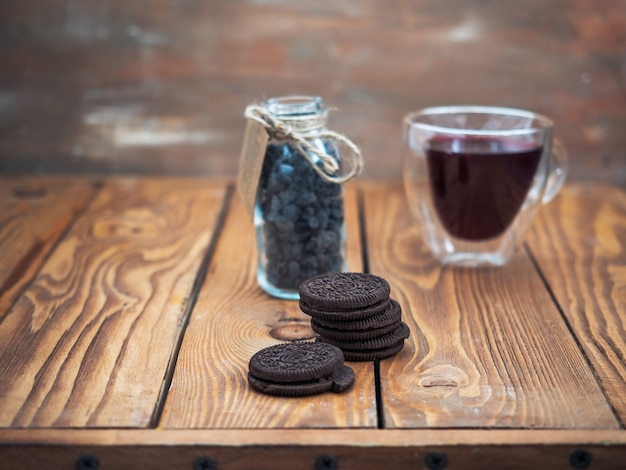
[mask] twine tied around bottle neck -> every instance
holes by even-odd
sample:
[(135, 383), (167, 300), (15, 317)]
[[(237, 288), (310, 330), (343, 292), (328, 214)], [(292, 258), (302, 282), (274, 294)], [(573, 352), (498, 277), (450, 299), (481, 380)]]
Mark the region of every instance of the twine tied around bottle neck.
[[(316, 132), (307, 132), (306, 137), (301, 131), (321, 126), (325, 120), (325, 115), (302, 118), (294, 121), (290, 120), (290, 124), (278, 118), (262, 105), (249, 105), (245, 111), (245, 117), (261, 124), (266, 130), (269, 136), (278, 140), (287, 140), (292, 141), (299, 152), (323, 180), (332, 183), (341, 184), (346, 182), (360, 174), (363, 168), (362, 156), (359, 148), (344, 135), (328, 130), (323, 130)], [(315, 147), (309, 140), (323, 138), (335, 141), (344, 145), (348, 148), (352, 163), (350, 171), (344, 175), (334, 175), (339, 169), (339, 165), (334, 157)], [(319, 167), (313, 159), (311, 153), (321, 160), (323, 169)]]

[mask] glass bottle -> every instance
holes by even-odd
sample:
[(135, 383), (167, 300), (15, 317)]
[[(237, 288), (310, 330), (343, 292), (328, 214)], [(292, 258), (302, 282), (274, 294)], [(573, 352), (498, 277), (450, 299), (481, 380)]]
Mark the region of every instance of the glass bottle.
[[(322, 170), (322, 162), (318, 155), (307, 151), (310, 161), (302, 155), (293, 140), (270, 137), (266, 150), (256, 201), (254, 219), (256, 228), (258, 255), (258, 265), (257, 278), (260, 286), (270, 295), (281, 298), (298, 299), (298, 288), (304, 280), (323, 273), (346, 271), (346, 241), (344, 215), (343, 186), (323, 179), (313, 168), (313, 164)], [(319, 97), (305, 96), (289, 96), (269, 99), (265, 104), (266, 109), (276, 118), (299, 133), (316, 149), (332, 157), (337, 163), (341, 173), (341, 164), (339, 152), (333, 142), (315, 135), (326, 130), (327, 112), (323, 100)]]

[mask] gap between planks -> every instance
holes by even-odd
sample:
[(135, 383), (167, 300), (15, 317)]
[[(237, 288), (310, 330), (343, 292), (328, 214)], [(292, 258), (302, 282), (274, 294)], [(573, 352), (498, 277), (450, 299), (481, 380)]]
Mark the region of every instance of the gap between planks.
[(174, 374), (178, 357), (189, 322), (195, 308), (200, 290), (203, 284), (214, 255), (218, 241), (221, 236), (231, 206), (234, 190), (234, 186), (230, 183), (226, 189), (225, 194), (220, 211), (217, 218), (212, 238), (207, 248), (193, 284), (188, 305), (183, 317), (179, 334), (174, 345), (158, 397), (153, 415), (150, 421), (149, 427), (154, 429), (159, 426), (162, 415)]
[[(251, 355), (262, 348), (283, 341), (310, 339), (307, 324), (311, 319), (300, 311), (296, 302), (273, 298), (263, 292), (256, 280), (257, 257), (254, 230), (239, 198), (234, 196), (214, 255), (183, 340), (170, 388), (159, 424), (159, 429), (251, 429), (313, 427), (317, 428), (376, 427), (375, 389), (372, 363), (357, 363), (353, 365), (357, 378), (354, 388), (347, 395), (326, 394), (294, 400), (280, 400), (251, 391), (247, 385), (247, 365)], [(352, 270), (362, 271), (362, 250), (360, 246), (356, 187), (346, 188), (346, 213), (348, 245), (348, 264)], [(297, 327), (284, 329), (285, 324)]]
[[(361, 245), (361, 252), (363, 272), (370, 273), (368, 248), (366, 215), (364, 198), (363, 193), (363, 187), (357, 188), (357, 198), (359, 233)], [(380, 360), (374, 360), (373, 363), (376, 412), (376, 425), (377, 429), (385, 429), (384, 408), (384, 403), (382, 393), (380, 366)]]
[[(553, 310), (554, 322), (537, 314), (537, 309), (553, 309), (554, 305), (529, 258), (520, 252), (506, 272), (443, 269), (427, 255), (426, 248), (418, 238), (419, 230), (409, 218), (406, 202), (398, 186), (372, 183), (363, 187), (367, 226), (370, 271), (389, 277), (393, 289), (408, 304), (415, 331), (413, 335), (414, 342), (394, 360), (381, 362), (381, 385), (384, 402), (385, 428), (435, 427), (528, 428), (557, 428), (573, 426), (579, 428), (620, 427), (601, 390), (596, 387), (595, 379), (588, 371), (589, 381), (583, 380), (586, 360), (578, 355), (578, 346), (574, 343), (567, 344), (567, 331), (558, 312)], [(418, 376), (446, 386), (452, 379), (456, 388), (451, 392), (446, 389), (421, 389), (414, 384)], [(474, 295), (473, 291), (495, 293), (484, 300)], [(570, 399), (568, 387), (581, 387), (577, 396)], [(428, 312), (439, 312), (443, 307), (446, 313), (440, 320)], [(439, 334), (442, 327), (451, 328), (451, 337)], [(522, 292), (542, 294), (526, 300)], [(526, 319), (533, 320), (529, 328), (519, 323)], [(492, 359), (484, 355), (492, 351), (499, 353)], [(480, 391), (478, 399), (466, 393)], [(546, 327), (550, 328), (548, 336), (539, 332)], [(572, 365), (577, 361), (584, 367), (579, 370)], [(507, 313), (510, 309), (520, 314), (512, 316)], [(462, 294), (462, 305), (454, 298)], [(384, 381), (390, 374), (394, 377), (394, 381)], [(595, 410), (579, 405), (583, 401)], [(473, 373), (468, 377), (462, 374), (468, 370)], [(466, 339), (457, 343), (459, 336)]]
[(524, 243), (523, 247), (550, 297), (580, 352), (592, 374), (599, 388), (602, 392), (606, 401), (618, 424), (620, 429), (624, 429), (624, 424), (620, 418), (615, 406), (603, 384), (590, 358), (587, 354), (579, 337), (564, 311), (554, 292), (554, 291), (547, 278), (540, 266), (528, 243)]

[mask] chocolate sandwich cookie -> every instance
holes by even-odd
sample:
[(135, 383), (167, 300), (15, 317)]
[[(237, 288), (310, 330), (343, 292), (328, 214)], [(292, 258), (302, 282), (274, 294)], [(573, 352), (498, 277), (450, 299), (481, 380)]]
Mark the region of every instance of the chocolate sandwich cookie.
[(364, 273), (329, 273), (316, 276), (306, 280), (300, 285), (299, 292), (301, 302), (305, 305), (323, 311), (333, 311), (351, 309), (359, 309), (377, 304), (387, 299), (390, 293), (390, 287), (386, 280), (376, 275)]
[(350, 367), (345, 365), (341, 365), (329, 378), (332, 382), (331, 391), (335, 393), (341, 393), (349, 389), (353, 384), (355, 380), (355, 375), (354, 370)]
[(388, 325), (377, 328), (373, 328), (361, 330), (347, 330), (341, 329), (341, 325), (333, 325), (339, 328), (330, 328), (314, 320), (311, 320), (311, 327), (313, 331), (326, 338), (344, 341), (361, 340), (366, 340), (382, 336), (393, 331), (399, 327), (401, 322), (400, 320), (394, 322)]
[(249, 362), (249, 372), (257, 378), (277, 382), (299, 382), (313, 380), (328, 376), (343, 364), (344, 358), (342, 351), (336, 347), (328, 348), (316, 343), (285, 343), (268, 347), (259, 351), (252, 356)]
[(355, 320), (342, 320), (338, 318), (332, 320), (328, 320), (324, 317), (314, 317), (315, 322), (323, 327), (347, 331), (359, 331), (382, 328), (388, 325), (400, 322), (402, 313), (399, 303), (391, 298), (388, 307), (382, 312), (374, 316)]
[(333, 387), (333, 383), (330, 379), (326, 377), (309, 381), (297, 382), (286, 382), (284, 383), (266, 380), (258, 378), (249, 372), (248, 375), (248, 382), (251, 388), (265, 394), (288, 397), (296, 397), (314, 395), (331, 391)]
[(353, 384), (355, 380), (355, 375), (354, 371), (350, 366), (342, 365), (327, 377), (308, 381), (296, 382), (287, 382), (283, 383), (259, 379), (249, 372), (248, 377), (249, 385), (254, 389), (262, 393), (279, 396), (290, 397), (297, 397), (314, 395), (330, 391), (336, 393), (341, 393), (349, 389)]
[(381, 350), (392, 346), (409, 337), (410, 331), (408, 327), (405, 323), (401, 322), (397, 328), (391, 332), (378, 337), (364, 340), (341, 340), (333, 339), (323, 336), (318, 337), (319, 341), (333, 345), (344, 351), (344, 357), (346, 350), (356, 351), (371, 350)]
[(354, 371), (349, 367), (343, 364), (344, 356), (339, 348), (325, 343), (313, 343), (307, 342), (282, 344), (269, 347), (262, 350), (253, 355), (249, 362), (248, 381), (251, 388), (266, 394), (290, 397), (313, 395), (330, 391), (337, 393), (343, 392), (351, 387), (355, 379)]
[(344, 309), (324, 310), (313, 307), (300, 300), (300, 309), (305, 313), (314, 318), (321, 319), (328, 321), (342, 321), (363, 319), (375, 316), (386, 310), (388, 308), (390, 300), (387, 298), (370, 306), (350, 309)]
[(402, 350), (404, 345), (404, 340), (402, 340), (396, 344), (386, 348), (369, 350), (344, 350), (344, 357), (349, 361), (361, 362), (386, 359), (393, 356)]

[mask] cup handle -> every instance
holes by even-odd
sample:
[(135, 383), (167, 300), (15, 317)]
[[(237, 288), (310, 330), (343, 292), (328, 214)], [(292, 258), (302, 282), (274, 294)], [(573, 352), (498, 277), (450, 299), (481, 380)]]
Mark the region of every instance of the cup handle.
[(552, 151), (550, 159), (550, 168), (545, 191), (542, 200), (545, 205), (552, 200), (558, 193), (565, 181), (568, 171), (568, 155), (565, 147), (560, 140), (554, 138)]

